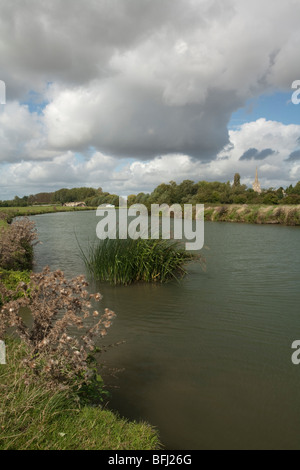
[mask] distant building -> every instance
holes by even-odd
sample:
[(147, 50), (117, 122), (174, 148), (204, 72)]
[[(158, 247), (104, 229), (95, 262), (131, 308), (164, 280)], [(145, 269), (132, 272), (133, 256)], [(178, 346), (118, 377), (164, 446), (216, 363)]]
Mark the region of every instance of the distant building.
[(254, 191), (258, 193), (261, 193), (262, 192), (260, 184), (258, 178), (258, 172), (256, 167), (256, 173), (255, 180), (252, 186)]
[(86, 207), (86, 203), (84, 202), (71, 202), (69, 203), (64, 203), (63, 205), (67, 207)]

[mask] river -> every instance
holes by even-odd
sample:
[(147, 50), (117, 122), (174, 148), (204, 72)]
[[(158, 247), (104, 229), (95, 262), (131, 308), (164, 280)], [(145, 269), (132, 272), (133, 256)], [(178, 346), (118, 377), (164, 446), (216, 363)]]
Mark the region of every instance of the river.
[[(205, 222), (205, 244), (207, 249), (201, 250), (206, 259), (206, 271), (197, 263), (190, 264), (187, 275), (179, 284), (175, 281), (162, 285), (140, 284), (127, 287), (116, 287), (105, 284), (91, 283), (91, 289), (103, 293), (102, 305), (116, 311), (117, 317), (106, 340), (106, 344), (125, 340), (124, 344), (110, 349), (100, 357), (104, 367), (102, 373), (111, 393), (108, 406), (127, 418), (147, 421), (158, 428), (162, 442), (169, 449), (300, 449), (300, 366), (293, 365), (291, 344), (300, 337), (300, 227)], [(80, 258), (77, 240), (84, 249), (94, 239), (97, 220), (94, 211), (48, 214), (32, 217), (36, 224), (41, 244), (35, 248), (35, 270), (39, 271), (47, 264), (53, 269), (61, 268), (69, 278), (86, 271)]]

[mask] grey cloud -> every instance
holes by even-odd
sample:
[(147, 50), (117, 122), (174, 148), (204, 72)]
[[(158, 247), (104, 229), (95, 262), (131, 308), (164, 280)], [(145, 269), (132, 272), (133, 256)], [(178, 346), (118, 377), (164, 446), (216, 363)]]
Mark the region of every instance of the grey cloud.
[[(46, 120), (49, 131), (50, 145), (60, 151), (82, 151), (91, 144), (99, 151), (118, 157), (130, 157), (142, 159), (147, 159), (158, 155), (174, 153), (183, 153), (204, 161), (215, 159), (218, 152), (229, 143), (227, 120), (230, 113), (230, 107), (237, 103), (237, 99), (233, 93), (213, 90), (208, 92), (206, 99), (203, 103), (168, 106), (164, 103), (161, 90), (156, 88), (138, 89), (129, 84), (125, 86), (121, 82), (119, 86), (110, 82), (105, 89), (95, 87), (90, 103), (85, 102), (85, 94), (81, 97), (75, 93), (72, 99), (78, 102), (70, 109), (68, 105), (69, 95), (64, 101), (60, 96), (45, 110)], [(75, 137), (73, 128), (81, 130)], [(58, 107), (60, 119), (57, 123), (56, 116)]]
[(292, 152), (289, 156), (285, 161), (293, 162), (298, 161), (300, 160), (300, 150), (295, 150), (297, 151)]
[(221, 8), (217, 0), (202, 5), (191, 0), (128, 0), (95, 0), (31, 0), (27, 2), (16, 0), (12, 2), (0, 0), (0, 28), (1, 78), (7, 82), (10, 99), (20, 98), (31, 89), (40, 90), (48, 81), (58, 81), (71, 85), (85, 84), (97, 78), (110, 76), (114, 73), (110, 66), (110, 61), (114, 53), (133, 50), (140, 43), (158, 35), (165, 41), (168, 35), (176, 37), (176, 31), (184, 35), (186, 31), (196, 28), (207, 29), (213, 16), (229, 15), (231, 1), (225, 0), (226, 6)]
[(263, 160), (267, 158), (267, 157), (276, 153), (275, 151), (270, 148), (265, 149), (261, 151), (259, 151), (255, 148), (251, 148), (244, 152), (244, 153), (239, 159), (240, 161), (247, 160), (253, 160), (251, 159), (258, 160)]
[(255, 157), (256, 160), (262, 160), (268, 157), (269, 156), (274, 155), (276, 152), (270, 148), (268, 148), (258, 152), (258, 153)]
[(258, 150), (255, 148), (251, 148), (244, 152), (244, 153), (240, 158), (239, 160), (249, 160), (255, 157), (256, 154), (257, 156)]

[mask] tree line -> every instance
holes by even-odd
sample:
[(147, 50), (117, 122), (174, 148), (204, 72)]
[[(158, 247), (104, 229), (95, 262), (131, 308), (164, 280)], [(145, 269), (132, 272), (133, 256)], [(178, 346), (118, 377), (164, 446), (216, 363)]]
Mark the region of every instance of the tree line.
[(62, 205), (71, 202), (84, 202), (89, 206), (97, 206), (101, 204), (107, 204), (118, 205), (119, 200), (119, 196), (105, 192), (100, 188), (96, 189), (87, 187), (82, 187), (70, 189), (63, 188), (54, 192), (43, 192), (28, 196), (21, 197), (15, 196), (13, 200), (0, 201), (0, 207), (21, 207), (37, 205)]
[[(160, 184), (150, 193), (144, 193), (132, 194), (128, 196), (128, 206), (137, 203), (143, 204), (149, 207), (152, 203), (161, 204), (165, 203), (169, 205), (176, 203), (181, 204), (189, 203), (194, 204), (200, 203), (225, 204), (300, 204), (300, 180), (295, 186), (291, 185), (286, 188), (281, 187), (277, 189), (273, 188), (265, 189), (260, 193), (255, 192), (254, 190), (240, 183), (240, 175), (236, 173), (232, 184), (229, 182), (212, 182), (202, 181), (196, 182), (189, 180), (185, 180), (179, 184), (173, 181)], [(0, 201), (0, 207), (18, 207), (44, 204), (55, 205), (62, 205), (69, 202), (85, 202), (87, 206), (97, 207), (101, 204), (110, 204), (118, 206), (119, 200), (119, 196), (115, 194), (111, 194), (103, 191), (101, 187), (97, 189), (85, 187), (71, 189), (63, 188), (54, 192), (44, 192), (29, 196), (25, 196), (21, 198), (17, 196), (12, 200), (4, 201)]]
[(171, 180), (168, 184), (163, 183), (157, 186), (151, 194), (142, 193), (128, 196), (128, 205), (136, 203), (141, 203), (149, 206), (154, 203), (161, 204), (165, 203), (169, 205), (176, 203), (183, 204), (187, 203), (194, 204), (200, 203), (227, 204), (300, 204), (300, 181), (294, 186), (291, 185), (287, 188), (280, 187), (279, 189), (271, 188), (264, 190), (260, 193), (255, 192), (252, 188), (249, 188), (245, 185), (240, 184), (240, 175), (235, 173), (233, 185), (229, 181), (225, 183), (221, 182), (214, 182), (200, 181), (196, 183), (190, 180), (185, 180), (179, 184)]

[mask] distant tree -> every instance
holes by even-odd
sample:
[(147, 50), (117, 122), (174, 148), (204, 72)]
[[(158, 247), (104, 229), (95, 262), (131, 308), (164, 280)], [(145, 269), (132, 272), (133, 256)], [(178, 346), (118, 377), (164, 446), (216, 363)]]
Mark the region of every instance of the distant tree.
[(300, 204), (300, 195), (295, 194), (291, 194), (289, 195), (283, 199), (281, 201), (282, 204)]
[(277, 189), (276, 193), (277, 195), (279, 200), (282, 200), (284, 197), (284, 189), (281, 187)]
[(189, 180), (185, 180), (177, 186), (175, 196), (175, 202), (178, 203), (187, 203), (191, 201), (193, 197), (197, 194), (198, 187), (197, 186), (193, 181)]
[(263, 203), (266, 204), (278, 204), (279, 201), (278, 196), (275, 192), (268, 191), (263, 197)]
[(295, 186), (293, 189), (293, 194), (295, 194), (300, 195), (300, 180)]
[(239, 173), (235, 173), (234, 178), (233, 186), (235, 187), (240, 186), (240, 175)]
[(233, 203), (236, 204), (245, 204), (247, 203), (247, 199), (246, 195), (240, 194), (233, 196)]
[(137, 196), (132, 194), (133, 195), (129, 195), (127, 199), (127, 205), (130, 206), (134, 204), (135, 204)]

